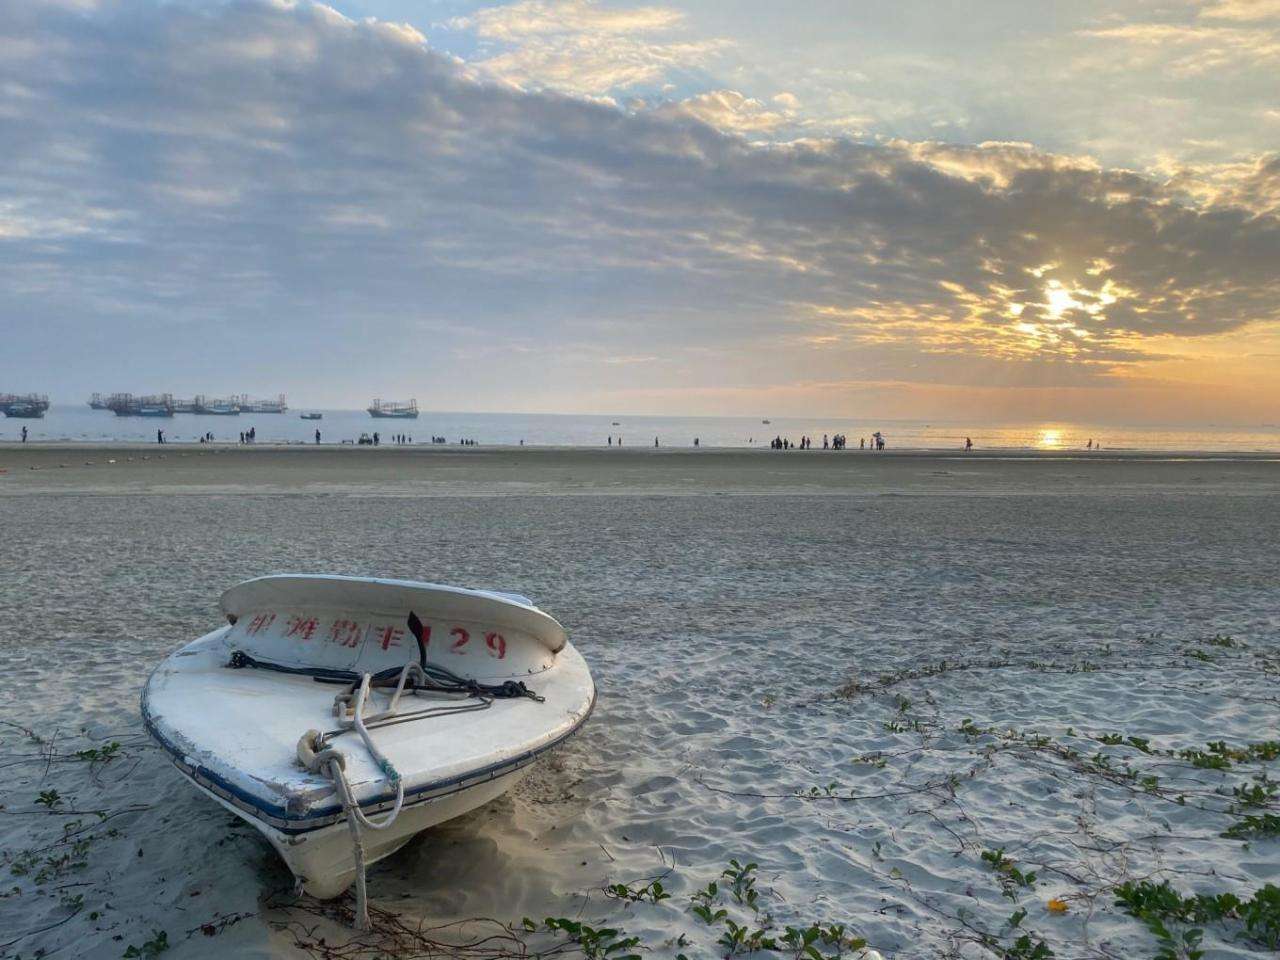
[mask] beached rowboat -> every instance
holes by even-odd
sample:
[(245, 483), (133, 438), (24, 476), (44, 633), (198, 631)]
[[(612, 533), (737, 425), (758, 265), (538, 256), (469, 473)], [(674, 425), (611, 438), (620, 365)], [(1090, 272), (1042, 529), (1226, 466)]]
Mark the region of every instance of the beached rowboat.
[(229, 623), (181, 648), (156, 667), (141, 695), (144, 724), (196, 787), (261, 831), (281, 855), (308, 894), (333, 898), (357, 882), (357, 926), (364, 912), (364, 865), (390, 855), (424, 829), (470, 811), (507, 791), (527, 773), (531, 762), (572, 735), (588, 717), (596, 692), (587, 667), (558, 622), (519, 595), (404, 581), (323, 576), (281, 575), (249, 580), (226, 591), (220, 603)]

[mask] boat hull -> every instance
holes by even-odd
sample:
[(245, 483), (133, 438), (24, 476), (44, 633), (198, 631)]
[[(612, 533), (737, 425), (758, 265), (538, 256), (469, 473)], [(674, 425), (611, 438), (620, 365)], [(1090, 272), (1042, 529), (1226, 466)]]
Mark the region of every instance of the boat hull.
[[(330, 899), (342, 895), (355, 880), (357, 871), (350, 829), (345, 821), (300, 834), (284, 832), (271, 826), (193, 779), (198, 790), (258, 830), (270, 843), (294, 875), (305, 893), (319, 899)], [(433, 827), (466, 814), (496, 799), (517, 785), (530, 771), (525, 767), (480, 784), (406, 806), (390, 827), (381, 831), (362, 831), (361, 837), (366, 867), (394, 854), (419, 834)]]

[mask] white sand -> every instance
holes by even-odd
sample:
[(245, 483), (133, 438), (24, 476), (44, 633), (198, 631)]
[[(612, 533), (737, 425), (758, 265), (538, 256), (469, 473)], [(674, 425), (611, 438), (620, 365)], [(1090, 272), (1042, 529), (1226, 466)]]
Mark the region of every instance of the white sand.
[[(175, 956), (307, 956), (296, 941), (348, 944), (349, 930), (267, 895), (290, 884), (265, 841), (189, 787), (141, 732), (136, 698), (149, 668), (169, 650), (217, 623), (216, 596), (236, 580), (276, 570), (308, 570), (421, 578), (522, 590), (559, 617), (594, 668), (602, 699), (587, 729), (515, 794), (428, 834), (370, 873), (373, 902), (409, 921), (569, 916), (626, 929), (658, 957), (721, 955), (688, 900), (734, 857), (759, 863), (761, 903), (777, 925), (843, 921), (888, 958), (1001, 956), (975, 942), (983, 929), (1007, 947), (1017, 937), (1001, 924), (1024, 907), (1022, 926), (1062, 957), (1154, 957), (1153, 935), (1114, 906), (1110, 887), (1124, 879), (1169, 878), (1181, 891), (1248, 891), (1280, 880), (1280, 842), (1224, 840), (1230, 789), (1277, 762), (1213, 771), (1084, 738), (1114, 732), (1151, 739), (1153, 749), (1251, 743), (1280, 736), (1280, 588), (1275, 577), (1280, 467), (1263, 462), (989, 461), (889, 458), (865, 469), (776, 458), (635, 458), (608, 462), (547, 453), (541, 461), (429, 460), (248, 460), (266, 451), (205, 457), (235, 466), (163, 474), (159, 460), (119, 464), (152, 476), (96, 480), (93, 468), (49, 467), (1, 450), (1, 480), (0, 719), (32, 728), (45, 743), (0, 727), (1, 954), (116, 957), (163, 929)], [(1269, 956), (1232, 926), (1209, 926), (1204, 939), (1210, 958)], [(1156, 794), (1079, 767), (1098, 752), (1159, 778)], [(665, 902), (623, 906), (600, 888), (664, 874)], [(998, 848), (1039, 879), (1006, 895), (981, 851)], [(1042, 747), (957, 729), (969, 717), (976, 727), (1036, 731), (1052, 739)], [(115, 738), (120, 757), (93, 765), (68, 754)], [(72, 822), (96, 839), (79, 851), (57, 841)], [(51, 813), (33, 801), (54, 788), (63, 799)], [(1084, 762), (1053, 755), (1054, 745), (1078, 748)], [(1247, 646), (1211, 646), (1214, 634), (1229, 634)], [(538, 496), (514, 496), (522, 471)], [(634, 495), (679, 487), (694, 496)], [(461, 497), (470, 488), (508, 496)], [(309, 494), (271, 495), (317, 483)]]

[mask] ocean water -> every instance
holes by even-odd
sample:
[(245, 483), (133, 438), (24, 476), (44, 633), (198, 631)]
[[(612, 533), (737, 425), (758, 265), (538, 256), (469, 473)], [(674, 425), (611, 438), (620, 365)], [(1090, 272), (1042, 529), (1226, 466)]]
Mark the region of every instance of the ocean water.
[[(626, 446), (653, 446), (655, 438), (664, 446), (691, 446), (696, 439), (706, 447), (766, 446), (775, 435), (795, 441), (807, 435), (820, 447), (823, 436), (846, 435), (852, 448), (879, 430), (891, 449), (949, 450), (961, 448), (969, 436), (978, 449), (1037, 450), (1084, 449), (1090, 440), (1108, 450), (1251, 452), (1280, 452), (1280, 424), (1198, 427), (1105, 425), (1081, 423), (1036, 423), (986, 424), (966, 422), (824, 418), (790, 418), (704, 417), (573, 415), (423, 411), (417, 420), (372, 419), (365, 411), (299, 408), (284, 414), (246, 414), (230, 417), (179, 414), (171, 419), (117, 417), (109, 411), (93, 411), (85, 405), (53, 405), (42, 420), (0, 419), (0, 441), (14, 441), (26, 425), (30, 441), (151, 442), (161, 428), (170, 442), (192, 442), (208, 431), (219, 442), (238, 442), (240, 431), (256, 427), (258, 443), (311, 443), (318, 428), (324, 443), (355, 441), (363, 433), (379, 432), (384, 439), (403, 431), (416, 444), (429, 443), (432, 436), (444, 437), (452, 445), (467, 437), (483, 445), (606, 446), (609, 438)], [(301, 420), (301, 412), (323, 412), (321, 421)]]

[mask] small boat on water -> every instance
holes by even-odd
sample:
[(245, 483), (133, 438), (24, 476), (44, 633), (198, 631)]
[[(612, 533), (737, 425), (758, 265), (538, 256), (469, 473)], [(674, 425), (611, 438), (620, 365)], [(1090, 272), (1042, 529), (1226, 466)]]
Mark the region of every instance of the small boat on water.
[(300, 418), (304, 420), (321, 420), (323, 417), (323, 413), (318, 412), (301, 413)]
[(356, 926), (367, 927), (364, 867), (394, 853), (417, 833), (483, 805), (518, 784), (538, 757), (561, 744), (584, 724), (595, 703), (595, 687), (585, 662), (556, 620), (521, 595), (406, 581), (331, 576), (279, 575), (249, 580), (227, 590), (220, 601), (228, 623), (174, 652), (153, 671), (141, 696), (145, 726), (195, 787), (261, 831), (285, 860), (306, 893), (332, 899), (357, 884)]

